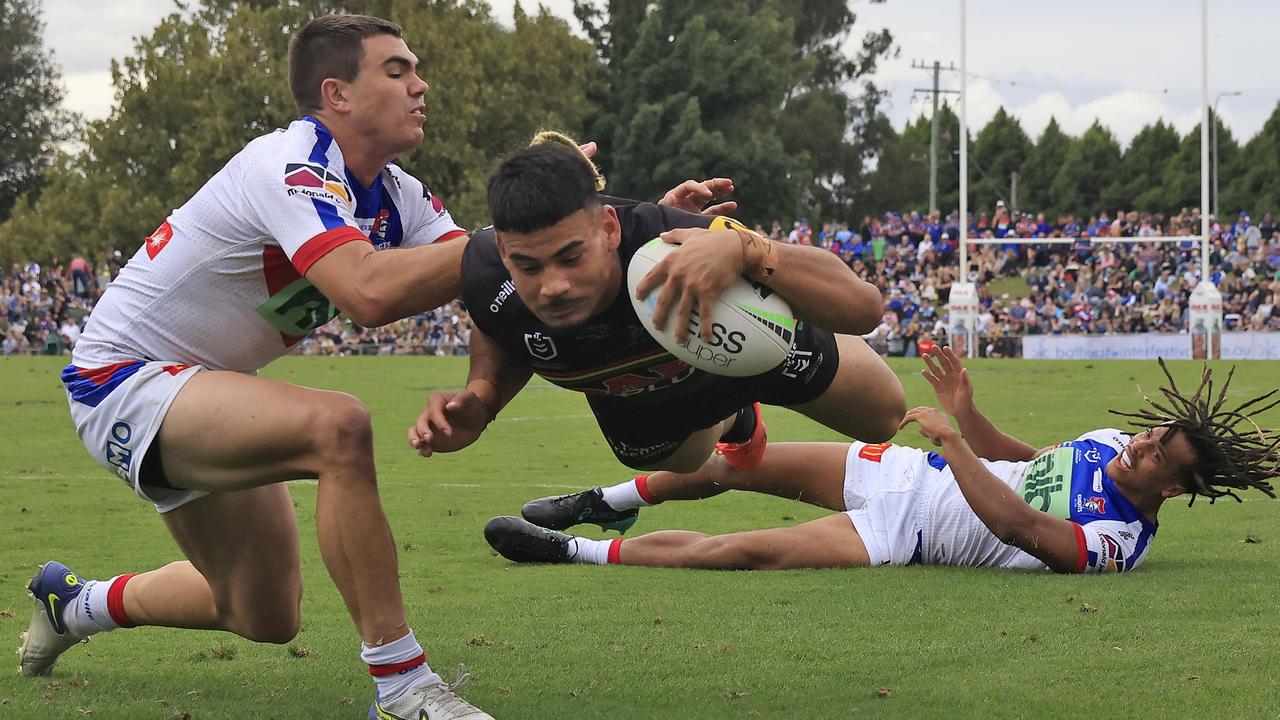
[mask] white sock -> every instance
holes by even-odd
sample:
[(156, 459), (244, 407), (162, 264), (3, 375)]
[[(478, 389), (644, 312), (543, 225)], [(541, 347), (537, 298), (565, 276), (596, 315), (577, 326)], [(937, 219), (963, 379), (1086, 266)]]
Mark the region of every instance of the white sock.
[(577, 563), (603, 565), (609, 564), (608, 559), (610, 549), (613, 544), (620, 541), (615, 539), (605, 540), (594, 540), (575, 536), (570, 541), (568, 551), (571, 562)]
[(392, 701), (414, 686), (440, 681), (440, 676), (432, 671), (425, 661), (425, 654), (411, 630), (408, 634), (392, 642), (376, 646), (362, 644), (361, 659), (369, 665), (372, 673), (379, 666), (393, 666), (422, 658), (421, 663), (403, 670), (385, 675), (374, 675), (379, 701), (384, 703)]
[(84, 588), (73, 603), (63, 609), (63, 620), (72, 636), (83, 638), (95, 633), (116, 630), (119, 626), (109, 614), (107, 603), (108, 591), (116, 578), (104, 581), (87, 581)]
[(655, 504), (645, 500), (638, 485), (640, 478), (645, 478), (643, 482), (647, 485), (647, 476), (640, 476), (613, 486), (601, 488), (604, 502), (615, 510), (621, 511), (645, 507)]

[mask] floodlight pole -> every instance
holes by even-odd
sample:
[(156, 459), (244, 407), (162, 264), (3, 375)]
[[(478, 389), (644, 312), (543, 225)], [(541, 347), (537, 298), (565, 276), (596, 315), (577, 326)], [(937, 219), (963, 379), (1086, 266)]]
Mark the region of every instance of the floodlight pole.
[[(1201, 139), (1201, 178), (1200, 279), (1189, 299), (1188, 326), (1191, 357), (1197, 359), (1215, 359), (1221, 357), (1221, 343), (1224, 326), (1222, 295), (1210, 278), (1210, 173), (1210, 109), (1208, 89), (1208, 0), (1201, 0), (1201, 102), (1202, 108)], [(1217, 216), (1217, 200), (1215, 187), (1213, 216)], [(1216, 139), (1216, 111), (1213, 119)], [(1216, 171), (1214, 177), (1216, 186)]]
[(1206, 282), (1208, 278), (1210, 223), (1209, 219), (1210, 149), (1209, 127), (1210, 117), (1208, 97), (1208, 33), (1207, 29), (1208, 17), (1208, 0), (1201, 0), (1201, 21), (1202, 59), (1201, 68), (1202, 104), (1201, 151), (1201, 281)]
[(1214, 101), (1211, 119), (1212, 125), (1212, 193), (1211, 197), (1213, 208), (1213, 215), (1216, 220), (1220, 215), (1219, 182), (1219, 158), (1218, 127), (1219, 123), (1218, 104), (1221, 98), (1242, 95), (1241, 91), (1219, 92)]
[(967, 87), (967, 0), (960, 0), (960, 40), (959, 191), (959, 220), (958, 224), (959, 260), (959, 277), (953, 281), (949, 297), (948, 315), (950, 326), (948, 333), (948, 342), (955, 348), (957, 335), (964, 337), (963, 351), (965, 356), (974, 357), (977, 353), (977, 339), (979, 303), (975, 284), (968, 279), (968, 210)]
[(959, 148), (959, 226), (958, 230), (959, 240), (960, 278), (961, 282), (967, 282), (967, 232), (968, 228), (967, 217), (968, 210), (967, 189), (968, 178), (967, 149), (967, 35), (966, 0), (961, 0), (960, 7), (960, 81)]

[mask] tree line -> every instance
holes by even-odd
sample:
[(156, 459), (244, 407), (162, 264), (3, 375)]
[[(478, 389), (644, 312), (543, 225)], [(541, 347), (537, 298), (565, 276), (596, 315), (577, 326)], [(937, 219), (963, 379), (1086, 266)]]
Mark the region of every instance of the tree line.
[[(544, 9), (528, 14), (517, 4), (513, 25), (499, 23), (484, 0), (202, 0), (177, 7), (112, 67), (114, 102), (107, 117), (85, 123), (63, 111), (56, 59), (42, 45), (39, 0), (0, 0), (0, 148), (0, 262), (131, 250), (250, 139), (287, 124), (298, 115), (287, 88), (286, 48), (291, 33), (316, 14), (339, 11), (379, 15), (399, 22), (431, 88), (425, 143), (397, 162), (432, 187), (465, 228), (485, 225), (484, 182), (494, 162), (544, 127), (599, 141), (610, 193), (653, 200), (679, 179), (733, 176), (744, 220), (758, 222), (804, 216), (852, 221), (867, 213), (927, 207), (929, 119), (919, 117), (898, 134), (881, 111), (886, 94), (869, 79), (879, 62), (897, 52), (888, 30), (865, 28), (845, 0), (721, 0), (713, 4), (668, 0), (574, 0), (585, 39)], [(1035, 142), (1003, 110), (971, 140), (971, 207), (988, 207), (1006, 190), (1010, 172), (1019, 171), (1018, 205), (1051, 211), (1129, 208), (1168, 210), (1198, 202), (1198, 130), (1183, 138), (1161, 121), (1143, 130), (1125, 151), (1100, 123), (1075, 139), (1052, 123)], [(1243, 146), (1221, 127), (1223, 208), (1274, 206), (1280, 194), (1280, 107), (1261, 133)], [(957, 206), (956, 115), (945, 107), (938, 115), (945, 140), (940, 158), (940, 206)]]
[[(1172, 214), (1201, 204), (1201, 156), (1199, 124), (1183, 135), (1161, 119), (1142, 128), (1125, 149), (1099, 119), (1079, 136), (1068, 135), (1052, 117), (1038, 139), (1031, 139), (1015, 118), (1001, 108), (969, 141), (969, 209), (990, 210), (998, 199), (1025, 211), (1044, 212), (1049, 219), (1068, 213), (1086, 217), (1101, 211), (1134, 210)], [(1217, 206), (1224, 217), (1246, 212), (1280, 211), (1280, 107), (1279, 103), (1259, 133), (1242, 145), (1219, 118), (1210, 118), (1217, 126), (1219, 193)], [(929, 118), (921, 117), (910, 122), (900, 134), (892, 135), (881, 149), (863, 199), (867, 210), (928, 209), (928, 162), (931, 126)], [(958, 167), (959, 120), (956, 114), (945, 104), (937, 113), (942, 141), (939, 156), (938, 205), (945, 210), (959, 207)]]

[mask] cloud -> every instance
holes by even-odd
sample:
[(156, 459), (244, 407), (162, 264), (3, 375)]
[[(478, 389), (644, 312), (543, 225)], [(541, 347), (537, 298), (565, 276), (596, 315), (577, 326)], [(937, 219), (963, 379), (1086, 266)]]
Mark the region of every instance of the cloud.
[(64, 103), (67, 109), (80, 113), (88, 119), (99, 119), (107, 116), (110, 112), (113, 96), (112, 78), (109, 70), (100, 72), (86, 72), (64, 75), (63, 82), (67, 92)]

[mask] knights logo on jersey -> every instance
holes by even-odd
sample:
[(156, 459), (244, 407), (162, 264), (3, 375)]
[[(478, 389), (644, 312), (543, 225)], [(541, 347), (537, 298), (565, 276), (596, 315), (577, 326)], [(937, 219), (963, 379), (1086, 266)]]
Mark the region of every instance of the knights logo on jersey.
[(378, 212), (372, 223), (369, 232), (369, 238), (371, 243), (378, 249), (385, 249), (391, 245), (386, 238), (386, 232), (391, 214), (390, 210), (384, 208)]
[(329, 171), (321, 165), (302, 163), (287, 163), (285, 169), (284, 183), (290, 196), (301, 194), (315, 198), (340, 200), (349, 207), (352, 205), (352, 194), (344, 179)]
[(535, 359), (543, 361), (548, 361), (553, 359), (558, 356), (558, 351), (552, 338), (544, 335), (540, 332), (524, 333), (524, 342), (531, 356)]
[(1097, 515), (1104, 515), (1106, 511), (1105, 497), (1097, 496), (1092, 496), (1086, 497), (1082, 495), (1076, 495), (1076, 511), (1081, 513), (1085, 512)]

